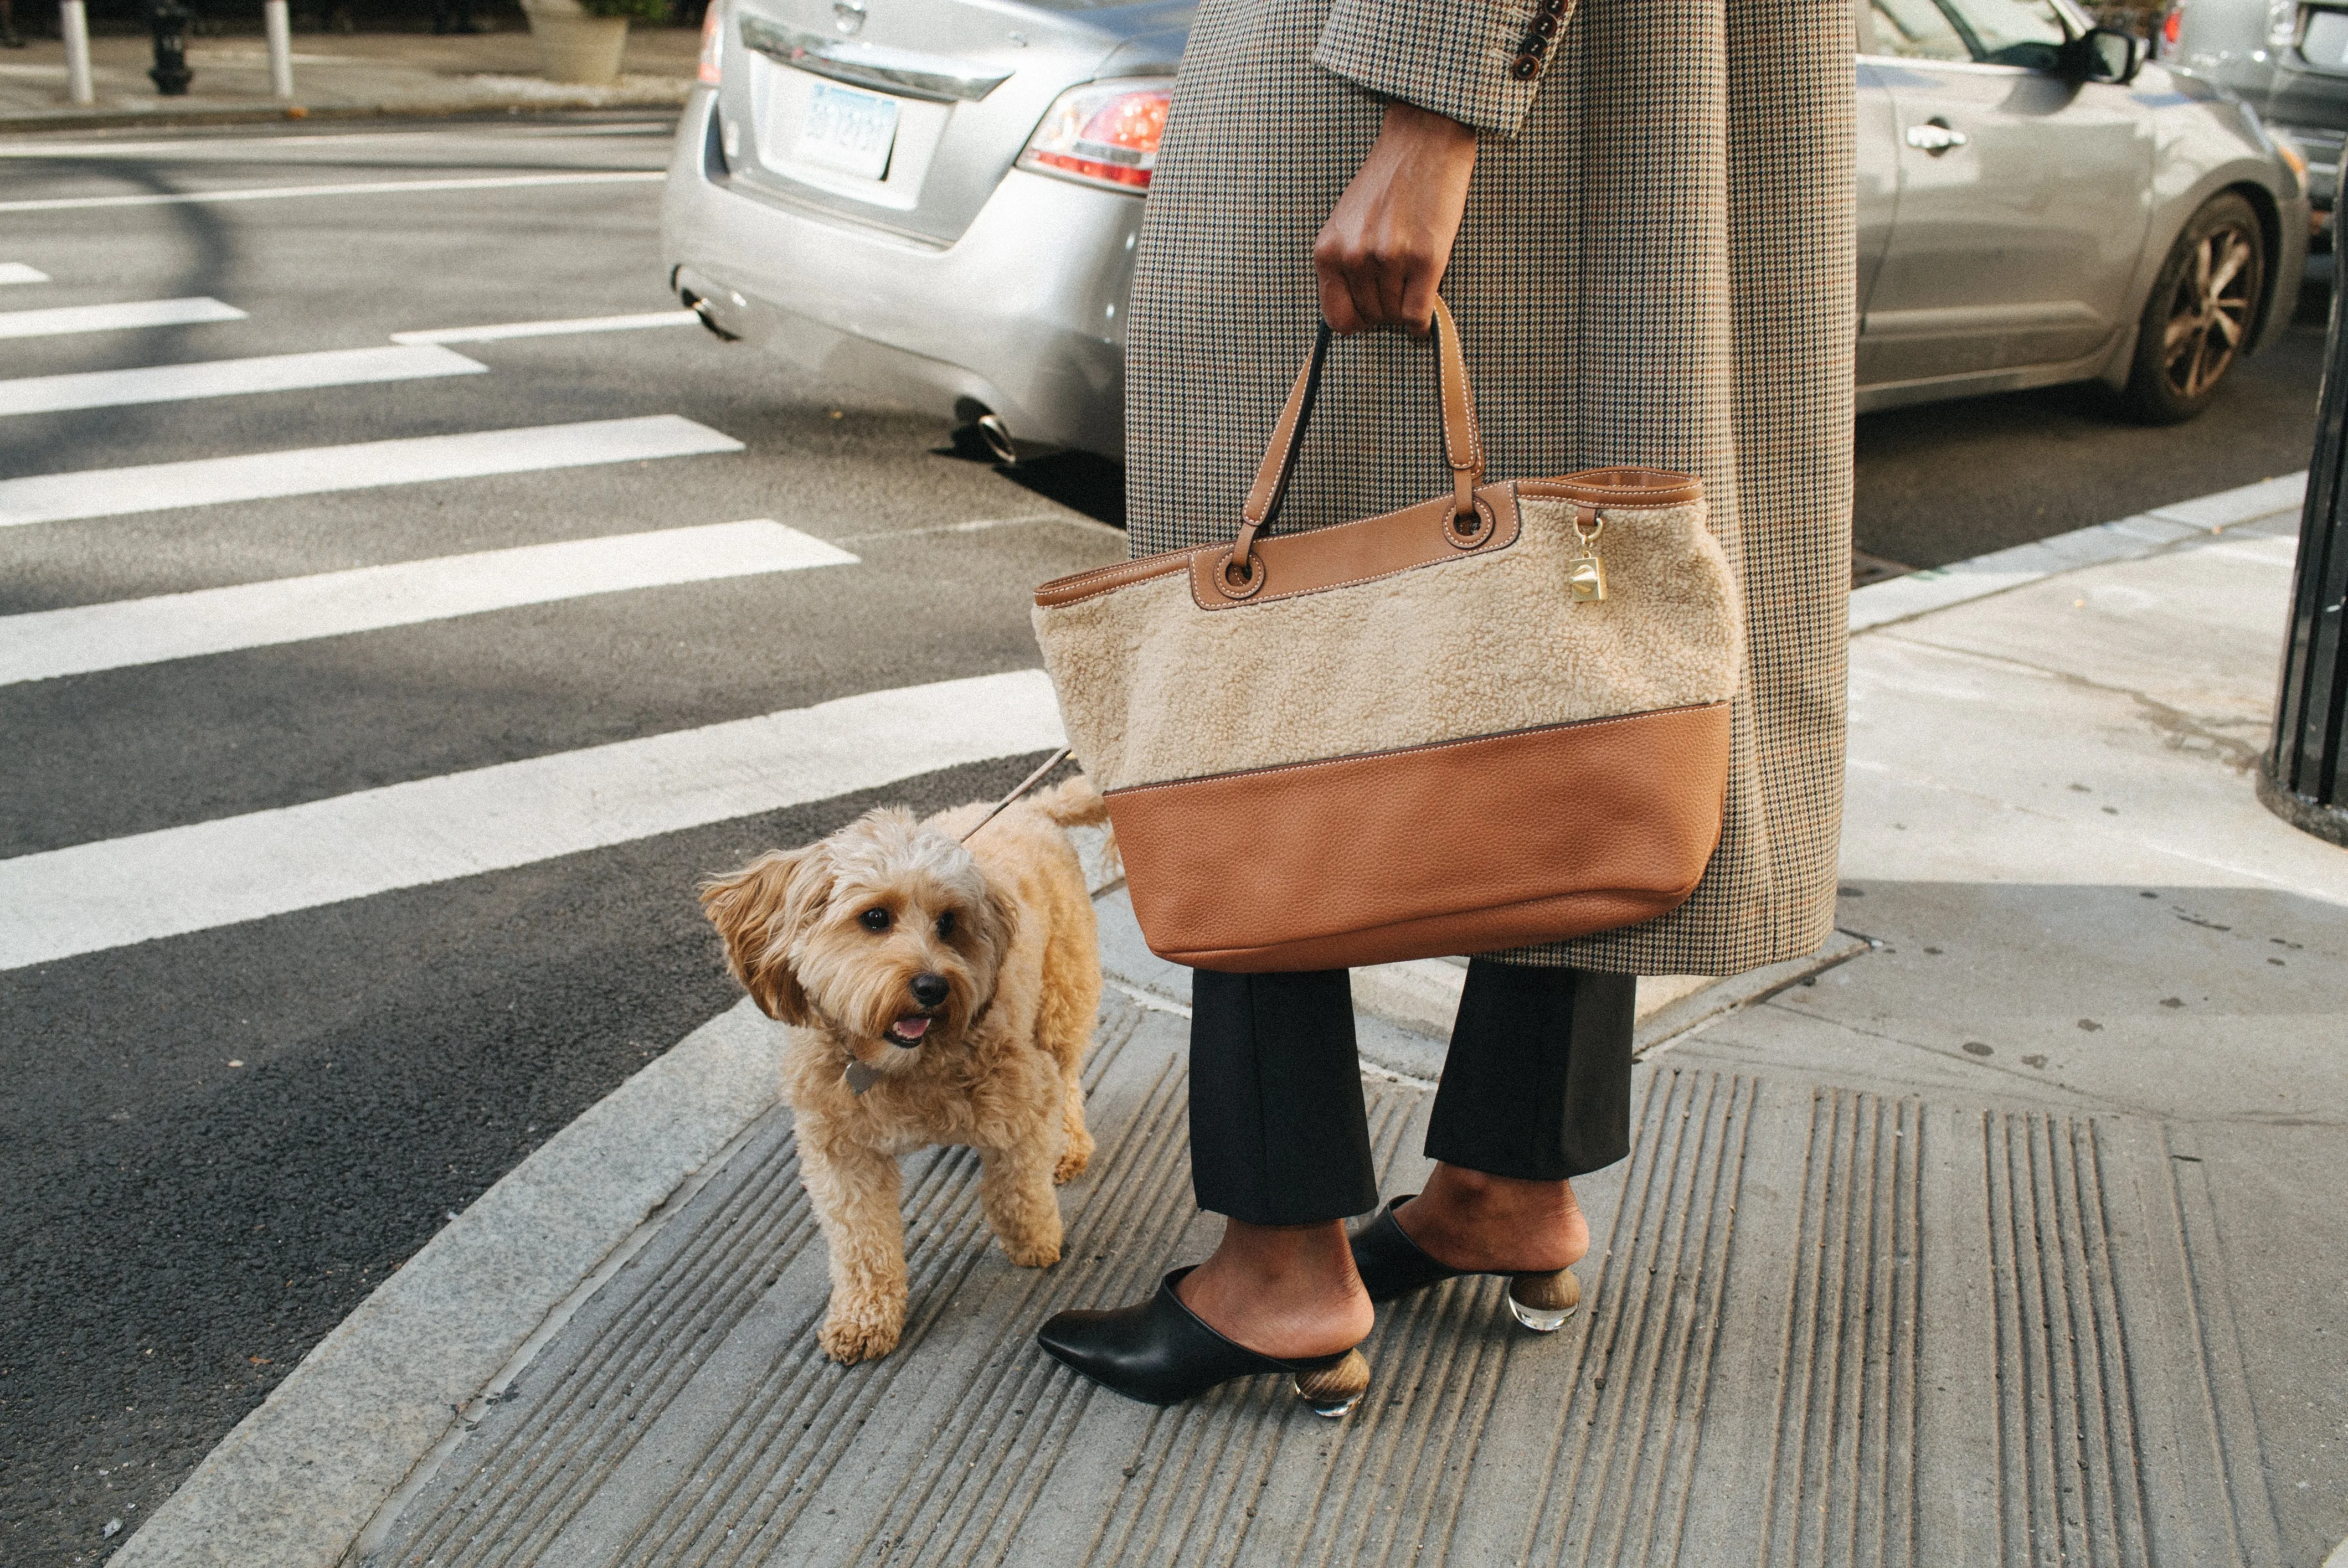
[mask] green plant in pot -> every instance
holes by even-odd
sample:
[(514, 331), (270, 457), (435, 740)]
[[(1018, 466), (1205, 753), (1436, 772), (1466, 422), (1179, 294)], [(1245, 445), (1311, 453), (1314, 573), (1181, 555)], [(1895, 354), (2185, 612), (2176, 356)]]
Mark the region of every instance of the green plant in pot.
[(542, 72), (551, 81), (572, 84), (606, 86), (617, 81), (630, 19), (664, 23), (671, 14), (668, 0), (522, 0), (530, 27), (539, 44)]

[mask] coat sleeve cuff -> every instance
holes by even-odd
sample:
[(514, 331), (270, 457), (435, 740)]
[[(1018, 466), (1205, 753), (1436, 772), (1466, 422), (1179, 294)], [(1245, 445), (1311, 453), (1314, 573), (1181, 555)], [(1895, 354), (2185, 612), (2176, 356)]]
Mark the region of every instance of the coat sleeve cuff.
[(1316, 64), (1378, 97), (1406, 101), (1482, 131), (1511, 138), (1520, 126), (1570, 12), (1570, 0), (1334, 0), (1313, 56)]

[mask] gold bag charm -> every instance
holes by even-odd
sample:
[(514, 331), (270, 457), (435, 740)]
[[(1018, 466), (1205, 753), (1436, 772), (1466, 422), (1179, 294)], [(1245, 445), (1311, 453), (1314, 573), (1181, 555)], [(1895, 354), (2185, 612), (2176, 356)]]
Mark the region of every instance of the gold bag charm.
[(1571, 603), (1602, 601), (1606, 592), (1602, 565), (1596, 553), (1596, 546), (1604, 528), (1604, 522), (1594, 508), (1586, 508), (1591, 525), (1585, 528), (1583, 522), (1584, 508), (1575, 507), (1571, 523), (1585, 554), (1567, 562), (1567, 579)]

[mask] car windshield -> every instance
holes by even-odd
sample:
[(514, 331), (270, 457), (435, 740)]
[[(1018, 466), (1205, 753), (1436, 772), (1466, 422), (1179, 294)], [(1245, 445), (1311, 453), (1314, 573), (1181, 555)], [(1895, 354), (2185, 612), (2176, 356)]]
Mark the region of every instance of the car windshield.
[(2041, 69), (2054, 68), (2067, 33), (2053, 0), (1870, 0), (1877, 52), (1900, 57), (2012, 65)]

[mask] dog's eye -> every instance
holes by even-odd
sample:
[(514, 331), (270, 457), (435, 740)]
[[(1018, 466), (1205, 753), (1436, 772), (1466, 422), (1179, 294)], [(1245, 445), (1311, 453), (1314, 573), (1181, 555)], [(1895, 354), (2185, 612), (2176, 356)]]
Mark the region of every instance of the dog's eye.
[(860, 917), (860, 922), (864, 928), (874, 933), (886, 932), (892, 923), (891, 914), (886, 908), (875, 907), (866, 910)]
[(936, 933), (941, 939), (952, 939), (956, 927), (956, 917), (953, 912), (949, 911), (940, 916), (936, 923)]

